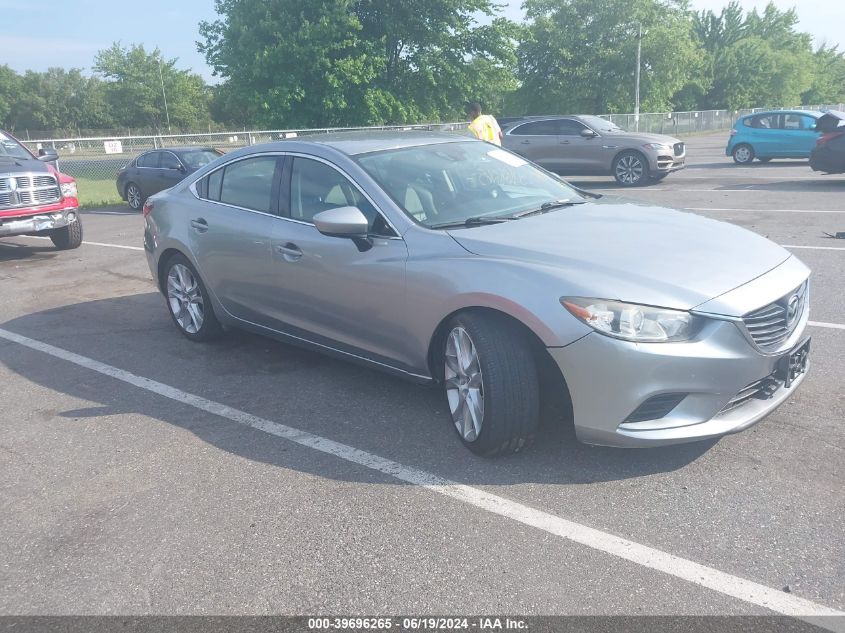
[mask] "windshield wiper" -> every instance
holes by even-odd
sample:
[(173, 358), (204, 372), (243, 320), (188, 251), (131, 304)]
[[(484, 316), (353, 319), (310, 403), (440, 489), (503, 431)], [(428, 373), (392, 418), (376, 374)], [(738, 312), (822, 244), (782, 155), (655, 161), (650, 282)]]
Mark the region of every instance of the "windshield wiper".
[(513, 216), (473, 216), (460, 221), (453, 221), (430, 225), (428, 228), (434, 229), (443, 228), (468, 227), (500, 223), (515, 219)]
[(585, 200), (576, 200), (562, 199), (543, 203), (537, 208), (526, 210), (507, 217), (511, 219), (519, 219), (531, 215), (545, 213), (554, 209), (567, 207), (585, 203)]

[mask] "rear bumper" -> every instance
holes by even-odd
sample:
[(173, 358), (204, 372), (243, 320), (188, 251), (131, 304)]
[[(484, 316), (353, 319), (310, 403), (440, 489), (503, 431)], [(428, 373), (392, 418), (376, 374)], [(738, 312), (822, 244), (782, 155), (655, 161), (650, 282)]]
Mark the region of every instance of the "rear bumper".
[(75, 206), (64, 209), (19, 217), (0, 217), (0, 237), (34, 234), (64, 227), (78, 219), (78, 210)]

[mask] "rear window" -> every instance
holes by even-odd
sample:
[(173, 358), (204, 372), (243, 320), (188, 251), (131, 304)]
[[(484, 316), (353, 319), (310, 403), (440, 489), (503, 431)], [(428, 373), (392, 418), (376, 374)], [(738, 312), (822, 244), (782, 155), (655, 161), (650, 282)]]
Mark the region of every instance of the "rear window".
[(136, 164), (138, 167), (147, 168), (158, 168), (160, 152), (149, 152), (138, 157)]
[(268, 213), (272, 210), (272, 193), (277, 161), (276, 156), (264, 156), (234, 162), (226, 166), (223, 172), (223, 179), (220, 191), (220, 202), (231, 205)]
[(188, 168), (196, 170), (204, 166), (217, 158), (223, 154), (212, 150), (196, 150), (194, 151), (182, 152), (180, 156), (181, 160)]
[(745, 119), (745, 125), (757, 129), (781, 129), (782, 125), (781, 120), (783, 115), (777, 114), (767, 114), (763, 115), (758, 115)]
[(512, 135), (516, 135), (520, 136), (525, 135), (554, 135), (558, 134), (556, 122), (551, 120), (545, 121), (536, 121), (520, 125), (514, 128), (510, 133)]

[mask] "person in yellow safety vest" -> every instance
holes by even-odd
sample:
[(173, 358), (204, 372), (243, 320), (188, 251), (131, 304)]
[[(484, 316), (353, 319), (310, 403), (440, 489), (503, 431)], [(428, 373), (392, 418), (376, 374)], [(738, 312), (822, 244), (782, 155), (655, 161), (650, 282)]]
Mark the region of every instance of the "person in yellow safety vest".
[(498, 146), (502, 146), (502, 131), (496, 120), (493, 116), (482, 114), (482, 109), (480, 103), (470, 103), (467, 107), (467, 113), (470, 118), (469, 130), (471, 130), (476, 138), (492, 143)]

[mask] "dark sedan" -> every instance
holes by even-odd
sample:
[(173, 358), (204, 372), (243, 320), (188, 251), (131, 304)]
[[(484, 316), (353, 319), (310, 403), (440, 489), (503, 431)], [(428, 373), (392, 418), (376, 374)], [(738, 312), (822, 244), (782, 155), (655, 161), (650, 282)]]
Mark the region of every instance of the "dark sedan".
[(810, 155), (810, 165), (813, 170), (828, 173), (845, 173), (845, 112), (829, 111), (818, 120), (816, 130), (822, 134), (818, 139), (815, 147)]
[(140, 210), (144, 202), (149, 196), (171, 187), (187, 176), (222, 155), (222, 152), (210, 147), (174, 147), (146, 152), (140, 155), (118, 171), (116, 184), (118, 192), (132, 209)]

